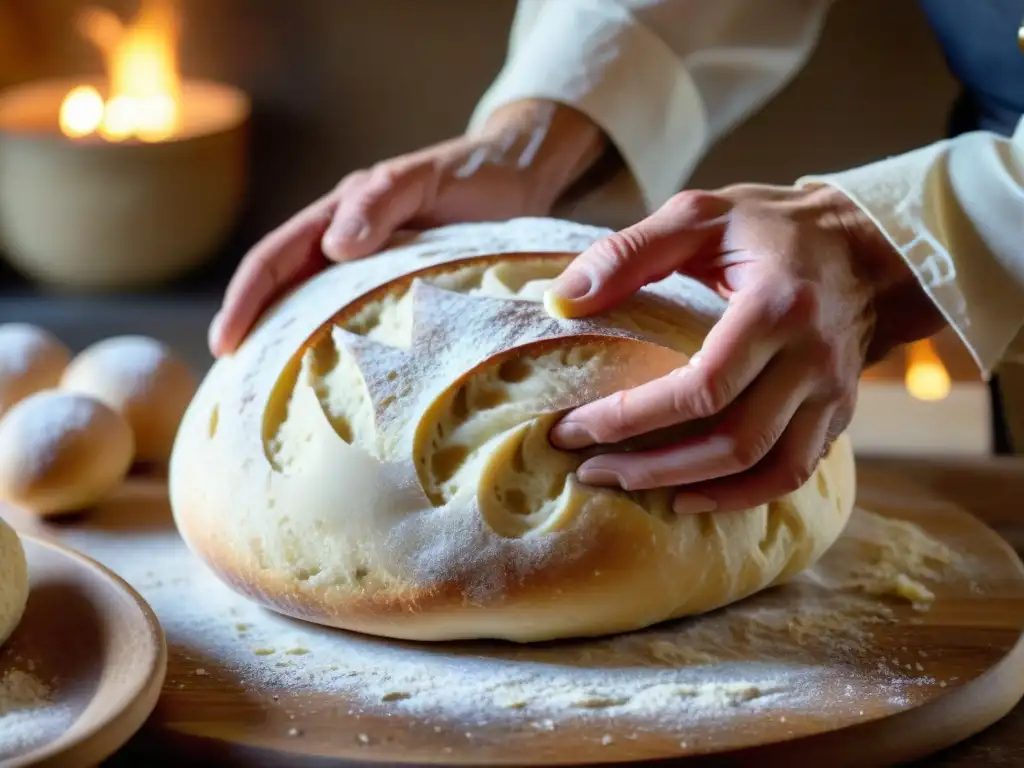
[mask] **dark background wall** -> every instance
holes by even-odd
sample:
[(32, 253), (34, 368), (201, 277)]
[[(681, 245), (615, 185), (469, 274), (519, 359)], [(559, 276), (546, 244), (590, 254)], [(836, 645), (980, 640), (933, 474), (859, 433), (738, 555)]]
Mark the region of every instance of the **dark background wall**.
[[(185, 74), (228, 80), (250, 91), (255, 105), (250, 206), (233, 253), (324, 190), (347, 171), (461, 131), (473, 105), (501, 65), (514, 0), (180, 0), (185, 22), (182, 57)], [(814, 60), (780, 98), (717, 147), (698, 170), (693, 185), (710, 186), (738, 180), (787, 181), (804, 172), (837, 169), (939, 138), (954, 90), (936, 46), (912, 0), (838, 0)], [(80, 0), (0, 0), (0, 84), (37, 75), (100, 71), (98, 55), (73, 30), (71, 20)], [(110, 9), (131, 12), (134, 1), (101, 0)], [(770, 0), (751, 0), (770, 12)]]

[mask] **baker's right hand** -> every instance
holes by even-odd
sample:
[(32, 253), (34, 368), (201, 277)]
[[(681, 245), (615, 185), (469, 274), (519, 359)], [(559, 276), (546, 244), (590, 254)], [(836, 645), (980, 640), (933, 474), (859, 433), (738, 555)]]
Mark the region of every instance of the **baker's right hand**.
[(602, 154), (606, 142), (600, 129), (580, 112), (552, 102), (524, 99), (496, 110), (478, 135), (459, 137), (346, 176), (335, 188), (263, 238), (244, 257), (228, 286), (222, 305), (209, 330), (209, 348), (216, 357), (236, 350), (263, 311), (278, 297), (323, 269), (329, 263), (361, 258), (376, 252), (399, 229), (429, 227), (458, 222), (507, 219), (519, 216), (547, 214), (564, 191)]

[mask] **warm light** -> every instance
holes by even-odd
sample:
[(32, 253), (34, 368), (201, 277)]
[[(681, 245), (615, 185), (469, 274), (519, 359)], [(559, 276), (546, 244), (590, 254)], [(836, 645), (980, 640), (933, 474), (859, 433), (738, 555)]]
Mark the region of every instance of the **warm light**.
[(141, 0), (139, 12), (127, 25), (110, 11), (89, 8), (79, 18), (79, 31), (98, 48), (103, 56), (108, 82), (108, 96), (105, 102), (97, 90), (81, 85), (67, 94), (61, 108), (60, 128), (65, 135), (75, 138), (97, 134), (110, 141), (121, 141), (131, 138), (152, 142), (170, 139), (180, 128), (181, 111), (180, 82), (177, 51), (179, 23), (173, 0)]
[(951, 388), (951, 381), (947, 370), (929, 340), (922, 340), (909, 346), (907, 350), (907, 365), (905, 377), (905, 384), (911, 396), (924, 401), (934, 401), (941, 400), (948, 396)]
[(90, 86), (78, 86), (69, 93), (62, 104), (59, 117), (61, 131), (66, 135), (72, 137), (79, 137), (89, 135), (98, 129), (103, 119), (104, 111), (104, 103), (101, 95), (96, 89)]

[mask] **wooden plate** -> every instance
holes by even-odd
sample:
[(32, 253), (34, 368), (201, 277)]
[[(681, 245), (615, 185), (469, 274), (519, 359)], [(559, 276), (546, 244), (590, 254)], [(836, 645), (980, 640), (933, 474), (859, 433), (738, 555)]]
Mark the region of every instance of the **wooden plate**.
[[(22, 622), (0, 653), (0, 680), (26, 677), (47, 687), (45, 702), (35, 700), (29, 709), (23, 708), (0, 717), (0, 764), (7, 766), (85, 766), (98, 764), (128, 741), (143, 724), (157, 703), (167, 668), (167, 651), (163, 633), (151, 608), (129, 585), (104, 567), (82, 555), (54, 543), (23, 535), (22, 539), (29, 567), (30, 595)], [(4, 719), (19, 718), (5, 727)]]
[[(163, 483), (134, 480), (109, 502), (81, 520), (22, 522), (22, 527), (64, 541), (113, 567), (144, 594), (160, 615), (171, 648), (168, 676), (159, 705), (145, 728), (110, 764), (136, 766), (159, 760), (224, 765), (311, 766), (343, 764), (458, 765), (574, 765), (687, 758), (695, 764), (866, 766), (906, 762), (959, 742), (1005, 716), (1024, 694), (1024, 568), (1007, 542), (959, 506), (882, 472), (860, 473), (857, 520), (882, 532), (864, 549), (864, 525), (853, 523), (839, 543), (807, 577), (701, 618), (660, 627), (618, 640), (553, 644), (529, 648), (493, 643), (424, 645), (396, 643), (318, 628), (272, 615), (229, 593), (192, 557), (174, 531)], [(366, 658), (390, 676), (415, 667), (428, 673), (469, 662), (481, 668), (481, 693), (510, 666), (527, 665), (541, 674), (564, 675), (569, 669), (611, 668), (639, 677), (680, 668), (740, 680), (766, 663), (789, 673), (825, 676), (820, 695), (753, 708), (740, 706), (717, 721), (650, 722), (613, 709), (565, 720), (538, 714), (533, 708), (494, 710), (483, 697), (471, 698), (465, 710), (483, 716), (484, 723), (446, 711), (411, 708), (424, 689), (407, 701), (374, 700), (369, 669), (356, 674), (354, 687), (284, 685), (272, 677), (280, 663), (312, 673)], [(886, 543), (902, 554), (901, 520), (962, 560), (948, 574), (918, 551), (918, 566), (906, 569), (936, 595), (926, 611), (890, 595), (864, 597), (889, 618), (859, 627), (843, 616), (847, 599), (820, 582), (870, 563)], [(654, 658), (644, 649), (664, 643), (684, 652), (708, 653), (705, 662)], [(295, 656), (271, 638), (294, 642), (310, 652)], [(831, 636), (814, 634), (819, 625)]]

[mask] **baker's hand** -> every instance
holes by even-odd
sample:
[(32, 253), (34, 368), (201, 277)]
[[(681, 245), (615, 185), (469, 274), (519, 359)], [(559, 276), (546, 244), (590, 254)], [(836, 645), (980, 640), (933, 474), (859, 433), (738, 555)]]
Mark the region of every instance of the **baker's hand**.
[(583, 406), (567, 414), (552, 431), (551, 440), (559, 448), (576, 449), (617, 442), (664, 427), (706, 417), (714, 426), (681, 443), (651, 451), (610, 453), (585, 460), (576, 474), (586, 484), (619, 486), (629, 490), (676, 487), (676, 512), (745, 510), (795, 490), (807, 480), (830, 445), (851, 421), (861, 369), (897, 344), (930, 335), (941, 327), (942, 319), (887, 239), (847, 197), (830, 187), (799, 189), (744, 184), (714, 192), (683, 192), (639, 224), (605, 238), (576, 258), (555, 283), (546, 299), (558, 314), (575, 317), (607, 310), (642, 287), (677, 271), (700, 280), (729, 300), (726, 311), (708, 335), (699, 353), (684, 367), (660, 379)]
[(216, 357), (234, 351), (264, 310), (278, 297), (323, 269), (328, 263), (360, 258), (376, 252), (398, 229), (427, 227), (466, 221), (493, 220), (548, 213), (561, 194), (602, 154), (606, 142), (600, 129), (581, 113), (553, 102), (526, 100), (507, 105), (494, 112), (479, 135), (461, 137), (351, 173), (329, 192), (262, 239), (244, 258), (228, 286), (222, 307), (211, 325), (208, 344)]

